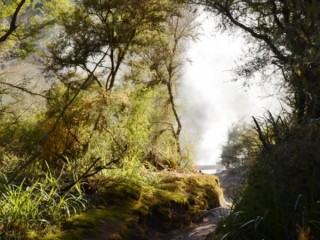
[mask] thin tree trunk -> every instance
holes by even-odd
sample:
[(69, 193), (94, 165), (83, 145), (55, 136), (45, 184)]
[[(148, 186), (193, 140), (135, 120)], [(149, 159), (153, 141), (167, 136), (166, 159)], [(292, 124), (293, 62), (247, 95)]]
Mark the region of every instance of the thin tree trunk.
[(167, 85), (167, 87), (169, 95), (169, 99), (172, 110), (174, 114), (175, 119), (177, 124), (177, 128), (176, 131), (173, 130), (175, 141), (176, 139), (177, 149), (178, 153), (181, 154), (181, 152), (180, 139), (179, 141), (181, 131), (182, 129), (182, 125), (179, 117), (177, 112), (176, 105), (175, 105), (173, 93), (172, 88), (171, 78), (170, 78), (166, 85)]

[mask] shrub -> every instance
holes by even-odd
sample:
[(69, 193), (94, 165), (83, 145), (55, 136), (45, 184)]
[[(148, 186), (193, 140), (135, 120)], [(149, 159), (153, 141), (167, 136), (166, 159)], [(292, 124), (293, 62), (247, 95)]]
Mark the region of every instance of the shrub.
[[(235, 239), (239, 240), (244, 239), (286, 239), (290, 240), (297, 239), (302, 230), (300, 229), (306, 229), (310, 230), (310, 236), (316, 237), (320, 236), (320, 152), (319, 146), (320, 142), (320, 123), (316, 121), (303, 125), (292, 127), (289, 122), (283, 121), (279, 126), (278, 122), (269, 119), (268, 122), (277, 123), (272, 126), (267, 125), (259, 130), (261, 139), (266, 144), (260, 151), (256, 158), (256, 162), (251, 168), (248, 176), (247, 185), (240, 200), (236, 203), (231, 215), (218, 227), (216, 239)], [(274, 137), (269, 136), (274, 133)]]

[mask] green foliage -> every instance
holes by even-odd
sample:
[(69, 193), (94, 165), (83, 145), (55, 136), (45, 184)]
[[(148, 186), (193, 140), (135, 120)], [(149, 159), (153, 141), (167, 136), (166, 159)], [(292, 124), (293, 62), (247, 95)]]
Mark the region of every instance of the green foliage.
[(228, 133), (228, 138), (226, 144), (222, 148), (221, 159), (221, 163), (227, 168), (231, 168), (248, 167), (253, 163), (256, 153), (259, 149), (259, 145), (256, 132), (252, 129), (243, 123), (239, 123), (232, 126)]
[[(51, 25), (51, 20), (46, 16), (47, 12), (43, 10), (43, 2), (47, 1), (40, 0), (28, 1), (15, 0), (13, 1), (0, 1), (0, 9), (2, 10), (0, 13), (0, 36), (11, 30), (12, 26), (15, 26), (12, 32), (6, 40), (0, 43), (0, 49), (1, 51), (0, 58), (6, 57), (4, 58), (8, 59), (20, 58), (24, 59), (31, 53), (36, 52), (38, 45), (35, 43), (39, 40), (40, 32), (42, 31), (49, 25)], [(22, 4), (21, 8), (16, 17), (16, 22), (12, 22), (14, 14), (21, 2)]]
[(248, 177), (247, 186), (242, 195), (240, 200), (236, 204), (232, 214), (218, 227), (216, 239), (297, 239), (300, 232), (298, 226), (305, 229), (310, 229), (309, 237), (315, 237), (319, 236), (320, 232), (319, 224), (320, 220), (319, 209), (320, 185), (319, 170), (320, 162), (318, 149), (320, 128), (318, 120), (304, 126), (297, 126), (293, 127), (288, 120), (283, 119), (276, 121), (270, 116), (261, 130), (264, 134), (259, 137), (264, 139), (267, 144), (257, 155), (255, 163), (251, 168)]
[(74, 13), (75, 9), (75, 6), (72, 1), (68, 0), (53, 0), (49, 1), (41, 1), (42, 7), (43, 7), (43, 11), (51, 18), (52, 18), (59, 24), (65, 17), (70, 16), (70, 14)]
[[(54, 132), (44, 144), (45, 153), (51, 155), (52, 154), (57, 155), (62, 154), (71, 158), (80, 157), (102, 157), (106, 163), (115, 156), (122, 157), (125, 149), (126, 156), (131, 157), (139, 155), (141, 158), (151, 146), (151, 135), (154, 128), (151, 122), (151, 116), (156, 113), (154, 98), (156, 94), (153, 90), (146, 88), (142, 86), (134, 88), (129, 87), (118, 87), (113, 93), (108, 96), (102, 95), (99, 90), (83, 91), (69, 109), (65, 112), (63, 120), (58, 126)], [(55, 124), (55, 120), (60, 110), (69, 100), (65, 87), (62, 85), (54, 90), (51, 95), (53, 100), (48, 102), (48, 110), (47, 114), (52, 120), (52, 122), (46, 121), (45, 126), (48, 131)], [(109, 102), (106, 108), (105, 101)], [(63, 97), (58, 97), (61, 93)], [(77, 114), (81, 111), (81, 115)]]
[[(7, 151), (15, 154), (21, 157), (31, 153), (37, 145), (37, 143), (41, 137), (44, 133), (39, 124), (42, 120), (43, 116), (36, 114), (35, 115), (29, 116), (22, 119), (15, 124), (10, 121), (3, 121), (0, 127), (0, 132), (1, 146)], [(5, 139), (11, 139), (10, 142), (5, 141)]]
[[(174, 182), (170, 186), (173, 194), (164, 186), (160, 186), (161, 178), (154, 173), (160, 169), (179, 169), (190, 165), (191, 158), (187, 151), (178, 151), (180, 147), (175, 134), (174, 114), (168, 105), (167, 84), (149, 85), (155, 75), (152, 71), (131, 75), (128, 80), (122, 65), (130, 59), (137, 59), (149, 49), (154, 55), (162, 40), (166, 39), (161, 46), (166, 53), (161, 60), (162, 71), (171, 62), (182, 68), (182, 53), (185, 49), (170, 38), (173, 34), (173, 18), (178, 22), (184, 18), (177, 14), (180, 7), (179, 2), (166, 0), (160, 1), (151, 0), (143, 1), (98, 1), (94, 0), (72, 1), (64, 0), (40, 1), (27, 1), (18, 20), (18, 27), (0, 47), (4, 71), (1, 76), (0, 98), (1, 102), (0, 143), (0, 167), (4, 177), (0, 187), (2, 194), (0, 198), (0, 238), (11, 239), (41, 238), (44, 231), (52, 232), (64, 222), (65, 218), (83, 209), (87, 199), (90, 204), (95, 204), (95, 197), (91, 194), (97, 189), (111, 187), (118, 195), (112, 196), (108, 189), (102, 193), (110, 195), (108, 199), (98, 199), (100, 203), (116, 201), (127, 204), (128, 208), (122, 213), (126, 217), (133, 212), (142, 214), (142, 223), (157, 208), (164, 219), (171, 216), (171, 206), (194, 213), (194, 209), (189, 208), (186, 192), (187, 184), (181, 184), (181, 188), (173, 188)], [(36, 61), (44, 56), (48, 58), (47, 76), (42, 76), (36, 69), (37, 76), (32, 79), (37, 85), (42, 85), (46, 79), (48, 84), (45, 94), (37, 93), (37, 88), (27, 84), (27, 79), (21, 82), (22, 74), (12, 66), (14, 74), (5, 73), (13, 64), (23, 68), (26, 61)], [(0, 5), (8, 4), (5, 11), (0, 12), (0, 30), (5, 30), (18, 2), (2, 1)], [(196, 198), (206, 198), (201, 207), (217, 204), (216, 200), (217, 188), (210, 189), (210, 183), (205, 189), (211, 193), (197, 195)], [(187, 27), (195, 18), (191, 18), (178, 29), (184, 31), (181, 37), (184, 44), (194, 26)], [(140, 214), (124, 223), (137, 225)], [(31, 54), (39, 48), (43, 49), (42, 54)], [(178, 219), (178, 211), (170, 221), (174, 226), (174, 219)], [(43, 44), (50, 41), (49, 51)], [(174, 105), (175, 91), (170, 100)], [(177, 185), (183, 180), (172, 179)], [(4, 60), (15, 61), (10, 66)], [(166, 43), (170, 43), (170, 49), (165, 49)], [(177, 81), (178, 76), (173, 76), (172, 81)], [(189, 184), (197, 187), (196, 181)], [(214, 202), (210, 202), (209, 197), (215, 198)], [(173, 48), (180, 49), (171, 54)], [(171, 81), (173, 91), (175, 83)], [(104, 205), (104, 210), (111, 212)], [(128, 71), (135, 70), (129, 66)], [(39, 66), (38, 61), (34, 68)]]
[(2, 182), (0, 186), (2, 193), (0, 199), (1, 206), (0, 211), (0, 218), (1, 238), (8, 239), (25, 239), (29, 231), (34, 230), (43, 231), (53, 224), (60, 224), (62, 220), (83, 209), (85, 205), (85, 200), (80, 195), (68, 193), (64, 194), (60, 194), (60, 181), (49, 174), (44, 176), (44, 179), (39, 180), (30, 184), (27, 184), (28, 180), (24, 180), (19, 186)]

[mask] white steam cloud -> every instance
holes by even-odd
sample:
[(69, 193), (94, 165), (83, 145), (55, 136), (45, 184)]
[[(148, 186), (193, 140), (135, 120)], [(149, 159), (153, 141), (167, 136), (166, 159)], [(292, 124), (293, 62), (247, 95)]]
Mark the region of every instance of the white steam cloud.
[(234, 67), (236, 62), (245, 46), (244, 40), (241, 38), (234, 37), (214, 31), (213, 19), (208, 18), (204, 20), (202, 25), (203, 31), (199, 41), (191, 45), (188, 55), (193, 63), (187, 65), (180, 90), (181, 101), (184, 106), (182, 116), (183, 126), (188, 135), (193, 135), (198, 141), (198, 147), (196, 152), (197, 164), (215, 164), (219, 159), (221, 151), (221, 146), (227, 139), (227, 133), (232, 124), (240, 120), (250, 121), (251, 116), (261, 116), (267, 109), (271, 111), (279, 107), (279, 101), (274, 98), (260, 98), (266, 94), (261, 88), (255, 87), (248, 89), (243, 89), (241, 81), (237, 82), (232, 82), (233, 74), (230, 70)]

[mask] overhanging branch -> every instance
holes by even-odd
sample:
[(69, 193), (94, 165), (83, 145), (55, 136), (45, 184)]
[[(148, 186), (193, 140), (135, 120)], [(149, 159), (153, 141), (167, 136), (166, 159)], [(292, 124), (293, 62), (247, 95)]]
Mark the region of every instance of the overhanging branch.
[(16, 9), (12, 17), (9, 28), (5, 33), (4, 35), (0, 37), (0, 42), (2, 42), (6, 41), (9, 36), (13, 33), (18, 26), (17, 27), (17, 23), (16, 25), (18, 15), (21, 10), (22, 6), (25, 4), (26, 0), (21, 0)]

